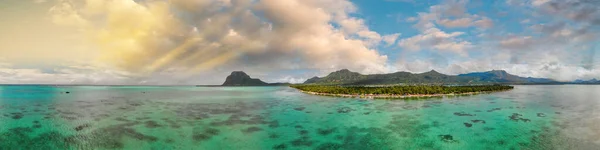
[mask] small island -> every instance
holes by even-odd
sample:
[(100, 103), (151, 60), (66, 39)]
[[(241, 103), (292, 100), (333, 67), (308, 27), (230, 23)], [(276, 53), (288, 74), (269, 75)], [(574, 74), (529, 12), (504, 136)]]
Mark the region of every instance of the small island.
[(220, 86), (284, 86), (290, 84), (288, 83), (267, 83), (262, 81), (262, 80), (254, 78), (251, 78), (249, 75), (242, 71), (233, 71), (228, 77), (227, 75), (225, 82)]
[(510, 90), (514, 88), (513, 86), (503, 85), (483, 85), (461, 86), (424, 85), (408, 86), (348, 86), (326, 85), (293, 85), (289, 87), (295, 88), (305, 93), (317, 95), (345, 97), (351, 97), (374, 98), (378, 99), (409, 98), (436, 97), (464, 95), (472, 95), (476, 94)]

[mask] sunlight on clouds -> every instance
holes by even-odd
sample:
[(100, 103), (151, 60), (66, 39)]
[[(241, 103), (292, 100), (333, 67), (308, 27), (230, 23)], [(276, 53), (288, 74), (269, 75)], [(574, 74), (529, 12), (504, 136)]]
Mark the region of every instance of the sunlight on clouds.
[[(372, 48), (384, 42), (388, 44), (393, 43), (399, 34), (392, 34), (383, 36), (376, 32), (369, 30), (362, 19), (349, 16), (357, 10), (353, 4), (345, 0), (291, 0), (287, 1), (273, 0), (254, 1), (248, 0), (173, 0), (169, 1), (157, 0), (140, 1), (126, 0), (88, 0), (84, 1), (62, 0), (52, 10), (53, 18), (57, 24), (77, 26), (102, 48), (100, 62), (109, 63), (129, 71), (144, 74), (151, 74), (174, 66), (200, 72), (217, 67), (228, 67), (242, 66), (247, 63), (260, 64), (274, 64), (270, 61), (292, 60), (302, 58), (301, 66), (305, 68), (337, 69), (348, 68), (364, 72), (386, 72), (387, 58)], [(288, 67), (273, 65), (271, 69)], [(336, 29), (333, 24), (340, 25), (342, 30)], [(276, 58), (271, 57), (272, 54), (277, 54)], [(277, 62), (282, 65), (287, 63)], [(239, 57), (251, 57), (244, 59)]]

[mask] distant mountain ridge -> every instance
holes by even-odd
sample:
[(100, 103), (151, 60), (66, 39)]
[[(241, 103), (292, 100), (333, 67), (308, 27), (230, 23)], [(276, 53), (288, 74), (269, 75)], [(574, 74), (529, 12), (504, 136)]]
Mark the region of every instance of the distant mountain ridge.
[(220, 86), (274, 86), (283, 85), (287, 85), (290, 83), (268, 83), (264, 82), (259, 79), (252, 78), (244, 72), (242, 71), (233, 71), (226, 79), (224, 83)]
[(440, 73), (434, 70), (422, 73), (398, 72), (386, 74), (379, 74), (363, 75), (359, 73), (350, 71), (346, 69), (343, 69), (338, 71), (333, 72), (326, 76), (321, 78), (319, 77), (314, 77), (307, 80), (304, 84), (333, 84), (356, 85), (373, 85), (396, 84), (488, 84), (499, 83), (522, 84), (535, 84), (558, 83), (558, 82), (551, 79), (541, 78), (521, 77), (507, 73), (506, 71), (500, 70), (494, 70), (486, 72), (479, 72), (456, 75), (448, 75)]
[(600, 84), (600, 80), (593, 78), (595, 79), (587, 80), (576, 80), (572, 83), (581, 84)]
[(543, 78), (521, 77), (514, 75), (510, 74), (503, 70), (491, 70), (493, 71), (483, 72), (478, 72), (463, 74), (457, 75), (459, 76), (468, 77), (472, 77), (477, 78), (481, 81), (486, 82), (507, 83), (547, 83), (558, 82), (551, 79)]

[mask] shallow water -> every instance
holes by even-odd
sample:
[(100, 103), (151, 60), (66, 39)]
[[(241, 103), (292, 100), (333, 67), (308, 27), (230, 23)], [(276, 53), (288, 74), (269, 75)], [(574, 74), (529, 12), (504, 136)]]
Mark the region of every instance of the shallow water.
[(184, 87), (84, 86), (62, 87), (40, 86), (0, 86), (0, 149), (597, 149), (600, 145), (600, 86), (562, 85), (558, 86), (516, 86), (514, 90), (482, 95), (414, 100), (376, 100), (326, 97), (303, 94), (289, 87)]

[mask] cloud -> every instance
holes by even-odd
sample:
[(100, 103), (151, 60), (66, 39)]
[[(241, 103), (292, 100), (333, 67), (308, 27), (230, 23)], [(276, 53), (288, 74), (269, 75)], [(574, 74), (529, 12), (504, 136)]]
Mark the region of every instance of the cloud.
[[(436, 57), (436, 59), (446, 59), (446, 63), (434, 62), (428, 59), (433, 56), (411, 60), (401, 59), (395, 64), (398, 69), (416, 72), (422, 72), (434, 69), (445, 73), (454, 74), (501, 69), (520, 76), (547, 77), (563, 81), (598, 78), (600, 74), (595, 54), (598, 48), (594, 42), (599, 39), (598, 28), (595, 28), (595, 18), (600, 18), (597, 14), (600, 2), (579, 0), (567, 1), (506, 1), (510, 5), (522, 7), (526, 9), (525, 13), (532, 13), (530, 17), (520, 22), (525, 26), (523, 32), (513, 32), (509, 29), (495, 33), (484, 30), (475, 30), (479, 38), (468, 38), (470, 31), (461, 32), (474, 26), (480, 29), (488, 29), (494, 27), (494, 20), (485, 16), (469, 14), (460, 6), (466, 6), (468, 1), (454, 1), (450, 0), (430, 7), (429, 12), (421, 12), (415, 17), (409, 19), (415, 23), (414, 27), (420, 30), (420, 34), (400, 40), (397, 44), (406, 49), (415, 51), (428, 49), (454, 52), (462, 55), (464, 59), (457, 59), (450, 56)], [(443, 31), (435, 26), (442, 26), (448, 28), (463, 28), (463, 30), (448, 32)], [(477, 49), (478, 55), (467, 56), (468, 49)]]
[(396, 41), (401, 34), (400, 33), (397, 33), (388, 35), (382, 37), (382, 39), (386, 44), (386, 46), (390, 46), (395, 44)]
[(527, 3), (526, 2), (525, 0), (506, 0), (506, 2), (508, 5), (519, 6), (523, 6)]
[(537, 0), (537, 3), (531, 3), (535, 6), (540, 9), (540, 12), (546, 15), (561, 17), (577, 22), (586, 24), (591, 25), (600, 25), (600, 8), (597, 6), (600, 6), (600, 1), (586, 0), (571, 0), (567, 1), (561, 0)]
[(33, 0), (34, 3), (39, 4), (45, 3), (49, 0)]
[(463, 28), (470, 27), (474, 26), (483, 29), (487, 29), (493, 27), (493, 21), (485, 16), (475, 15), (467, 13), (466, 5), (468, 4), (469, 0), (448, 0), (441, 4), (430, 6), (429, 12), (422, 12), (418, 13), (418, 17), (414, 17), (408, 18), (408, 21), (417, 21), (419, 22), (413, 26), (421, 30), (428, 29), (435, 26), (434, 23), (441, 25), (448, 28)]
[(474, 22), (473, 21), (473, 25), (478, 27), (481, 28), (486, 29), (490, 28), (494, 26), (494, 24), (492, 20), (486, 17), (481, 17), (483, 18)]
[(551, 0), (532, 0), (531, 3), (533, 6), (539, 6), (544, 4), (550, 1)]
[(454, 28), (461, 27), (470, 27), (473, 22), (474, 21), (470, 18), (461, 18), (459, 19), (452, 20), (448, 19), (442, 19), (437, 21), (437, 23), (446, 27)]
[(500, 45), (502, 48), (511, 49), (526, 49), (530, 48), (535, 44), (536, 44), (534, 40), (531, 36), (524, 36), (522, 37), (517, 36), (513, 37), (510, 37), (500, 41)]
[(399, 34), (382, 35), (369, 29), (361, 18), (351, 17), (357, 8), (350, 2), (345, 0), (264, 0), (260, 1), (244, 0), (174, 0), (170, 1), (96, 0), (83, 1), (61, 0), (51, 10), (55, 23), (64, 25), (75, 26), (101, 49), (99, 61), (112, 64), (125, 71), (147, 76), (175, 68), (191, 74), (202, 74), (214, 69), (232, 70), (243, 68), (251, 68), (264, 71), (280, 69), (334, 69), (347, 68), (365, 73), (387, 72), (387, 56), (379, 54), (374, 48), (383, 42), (387, 44), (394, 41)]
[(72, 63), (69, 65), (63, 65), (47, 69), (19, 67), (7, 62), (0, 62), (0, 69), (0, 83), (7, 84), (100, 84), (104, 85), (119, 84), (136, 84), (134, 80), (132, 80), (134, 76), (125, 72), (116, 71), (105, 67), (88, 64)]
[(445, 51), (453, 52), (461, 55), (466, 56), (467, 54), (466, 50), (474, 46), (470, 42), (461, 40), (456, 37), (460, 36), (466, 33), (462, 32), (457, 32), (447, 33), (437, 28), (433, 28), (426, 30), (422, 33), (405, 39), (401, 39), (398, 45), (403, 48), (410, 50), (416, 51), (424, 49), (431, 49)]
[(395, 2), (401, 2), (410, 3), (414, 3), (417, 1), (413, 0), (386, 0), (384, 1)]
[(290, 76), (288, 75), (276, 80), (276, 82), (281, 83), (302, 83), (306, 81), (307, 79), (308, 78), (303, 78), (299, 77), (301, 78)]

